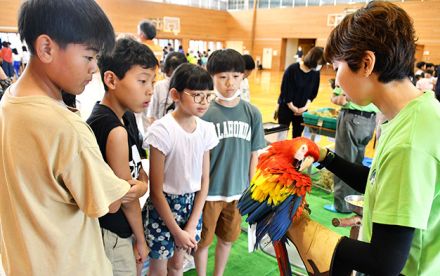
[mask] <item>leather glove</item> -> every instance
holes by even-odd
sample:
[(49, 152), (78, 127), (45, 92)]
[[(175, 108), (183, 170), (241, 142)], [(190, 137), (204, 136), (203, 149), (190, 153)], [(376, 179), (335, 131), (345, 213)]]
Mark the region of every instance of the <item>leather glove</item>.
[(297, 249), (309, 275), (330, 275), (332, 262), (335, 250), (342, 236), (326, 228), (320, 224), (310, 219), (309, 215), (304, 212), (301, 216), (293, 222), (286, 234), (287, 236), (293, 243)]

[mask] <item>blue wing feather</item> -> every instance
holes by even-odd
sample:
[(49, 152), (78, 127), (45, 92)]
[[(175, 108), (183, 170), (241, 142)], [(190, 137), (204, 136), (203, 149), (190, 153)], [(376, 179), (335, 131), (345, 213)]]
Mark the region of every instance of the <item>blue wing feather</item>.
[(277, 241), (284, 237), (285, 233), (289, 228), (292, 222), (292, 220), (303, 198), (295, 195), (291, 195), (276, 209), (268, 231), (269, 236), (270, 236), (272, 241)]

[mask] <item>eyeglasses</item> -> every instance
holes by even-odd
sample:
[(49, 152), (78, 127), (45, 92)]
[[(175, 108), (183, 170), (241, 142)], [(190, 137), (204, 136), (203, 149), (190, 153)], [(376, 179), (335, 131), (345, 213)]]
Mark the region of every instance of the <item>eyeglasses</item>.
[(216, 97), (215, 93), (194, 93), (194, 94), (184, 91), (183, 91), (184, 93), (193, 97), (193, 99), (194, 103), (201, 104), (206, 100), (207, 103), (209, 103), (216, 98)]

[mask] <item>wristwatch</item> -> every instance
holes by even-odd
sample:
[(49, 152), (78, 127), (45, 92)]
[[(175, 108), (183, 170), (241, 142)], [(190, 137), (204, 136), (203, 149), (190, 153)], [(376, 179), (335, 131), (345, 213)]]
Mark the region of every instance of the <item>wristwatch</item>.
[(323, 160), (321, 161), (319, 166), (316, 167), (319, 169), (321, 169), (325, 167), (331, 163), (335, 157), (335, 153), (331, 151), (327, 148), (327, 152)]

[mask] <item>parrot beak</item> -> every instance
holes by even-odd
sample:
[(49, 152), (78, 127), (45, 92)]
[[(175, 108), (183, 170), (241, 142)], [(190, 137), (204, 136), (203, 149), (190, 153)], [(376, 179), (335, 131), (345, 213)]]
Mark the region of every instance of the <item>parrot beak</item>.
[(315, 159), (311, 156), (306, 156), (302, 162), (301, 163), (298, 171), (302, 172), (309, 168), (315, 161)]

